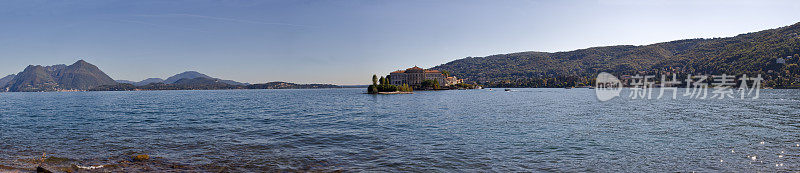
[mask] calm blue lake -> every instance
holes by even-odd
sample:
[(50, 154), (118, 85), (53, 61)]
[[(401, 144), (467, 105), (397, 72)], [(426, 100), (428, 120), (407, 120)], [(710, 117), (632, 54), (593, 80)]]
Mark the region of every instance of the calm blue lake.
[[(1, 169), (30, 169), (37, 165), (31, 161), (44, 153), (53, 158), (43, 164), (52, 168), (78, 166), (108, 165), (98, 171), (168, 171), (173, 170), (241, 172), (286, 171), (318, 171), (503, 172), (516, 171), (551, 172), (721, 172), (779, 172), (800, 170), (800, 90), (761, 90), (761, 99), (751, 100), (730, 99), (718, 100), (679, 99), (641, 100), (617, 99), (606, 102), (597, 101), (593, 89), (515, 89), (511, 92), (482, 90), (461, 90), (426, 92), (402, 95), (366, 95), (363, 89), (178, 91), (96, 92), (0, 93), (0, 161)], [(151, 161), (129, 163), (130, 157), (139, 154), (151, 155)]]

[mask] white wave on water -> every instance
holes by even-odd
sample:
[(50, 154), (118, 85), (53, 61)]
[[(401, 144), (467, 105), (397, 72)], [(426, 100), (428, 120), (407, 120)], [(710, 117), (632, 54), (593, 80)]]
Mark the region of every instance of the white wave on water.
[(92, 166), (82, 166), (76, 165), (77, 168), (84, 169), (88, 169), (88, 170), (101, 168), (105, 166), (106, 165)]

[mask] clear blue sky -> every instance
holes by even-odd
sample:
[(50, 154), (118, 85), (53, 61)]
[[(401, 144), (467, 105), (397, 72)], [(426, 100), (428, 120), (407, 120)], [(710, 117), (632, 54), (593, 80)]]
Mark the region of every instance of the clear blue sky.
[(800, 22), (800, 1), (738, 1), (734, 0), (692, 1), (587, 0), (583, 1), (471, 0), (350, 0), (220, 1), (185, 1), (105, 0), (87, 1), (77, 0), (61, 1), (14, 0), (2, 2), (0, 11), (0, 74), (17, 73), (30, 64), (70, 64), (82, 58), (97, 65), (114, 79), (139, 80), (151, 77), (166, 77), (188, 70), (195, 70), (215, 77), (253, 83), (280, 81), (305, 83), (367, 84), (372, 74), (382, 74), (416, 65), (426, 68), (469, 56), (479, 56), (526, 51), (566, 51), (589, 47), (615, 45), (642, 45), (679, 39), (725, 37), (788, 25)]

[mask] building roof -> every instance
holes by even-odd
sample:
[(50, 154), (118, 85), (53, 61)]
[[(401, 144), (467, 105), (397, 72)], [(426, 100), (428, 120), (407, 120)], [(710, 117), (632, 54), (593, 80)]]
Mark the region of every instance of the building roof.
[(405, 70), (398, 70), (390, 73), (441, 73), (441, 71), (437, 70), (428, 70), (415, 66), (410, 68), (409, 68)]
[(408, 73), (420, 73), (424, 72), (424, 69), (420, 68), (416, 66), (414, 66), (414, 67), (406, 69), (405, 72)]

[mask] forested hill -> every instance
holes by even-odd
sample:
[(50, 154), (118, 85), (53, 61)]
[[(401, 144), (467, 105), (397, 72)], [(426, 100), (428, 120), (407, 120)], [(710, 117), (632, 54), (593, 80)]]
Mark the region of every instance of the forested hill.
[[(591, 79), (599, 72), (608, 72), (616, 75), (653, 74), (657, 75), (669, 72), (681, 74), (726, 74), (733, 75), (746, 74), (750, 75), (760, 74), (768, 76), (766, 86), (786, 87), (799, 85), (800, 70), (797, 66), (800, 50), (800, 23), (789, 26), (739, 35), (735, 37), (707, 39), (689, 39), (639, 46), (626, 45), (589, 48), (565, 52), (548, 53), (544, 52), (525, 52), (478, 57), (468, 57), (437, 66), (432, 69), (448, 71), (452, 74), (469, 81), (491, 86), (548, 87), (560, 87), (564, 85), (580, 85), (591, 83)], [(778, 58), (787, 59), (785, 64), (775, 63)]]

